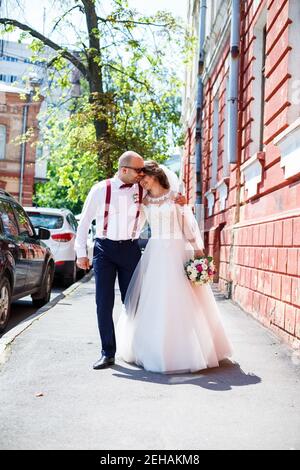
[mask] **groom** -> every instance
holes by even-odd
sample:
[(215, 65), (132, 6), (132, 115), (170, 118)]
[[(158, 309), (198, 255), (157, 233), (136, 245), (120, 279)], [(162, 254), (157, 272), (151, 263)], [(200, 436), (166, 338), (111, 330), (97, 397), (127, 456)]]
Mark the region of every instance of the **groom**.
[[(96, 290), (96, 299), (98, 323), (102, 346), (101, 357), (92, 367), (97, 370), (109, 367), (115, 363), (116, 344), (113, 320), (113, 311), (115, 296), (115, 281), (117, 275), (121, 294), (122, 303), (124, 302), (128, 286), (134, 271), (141, 257), (141, 253), (138, 242), (139, 236), (145, 222), (143, 214), (139, 209), (144, 195), (142, 187), (138, 184), (144, 176), (144, 159), (134, 151), (127, 151), (120, 156), (118, 173), (112, 178), (95, 184), (90, 191), (84, 205), (76, 236), (75, 247), (77, 255), (77, 266), (84, 270), (90, 268), (86, 248), (88, 232), (91, 222), (96, 218), (96, 235), (93, 262)], [(183, 206), (187, 202), (184, 196), (179, 195), (175, 201)]]

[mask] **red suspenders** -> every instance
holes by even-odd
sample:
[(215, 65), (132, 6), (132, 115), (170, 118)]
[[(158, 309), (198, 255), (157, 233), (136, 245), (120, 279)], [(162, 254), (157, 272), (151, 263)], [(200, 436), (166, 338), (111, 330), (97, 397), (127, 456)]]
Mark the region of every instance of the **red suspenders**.
[(106, 196), (104, 212), (104, 220), (103, 233), (104, 237), (107, 237), (108, 220), (109, 208), (111, 200), (111, 182), (110, 180), (106, 180)]
[(143, 197), (143, 189), (140, 184), (139, 186), (138, 184), (139, 190), (139, 197), (137, 206), (137, 210), (135, 220), (134, 226), (132, 234), (132, 240), (135, 239), (137, 229), (138, 225), (138, 222), (140, 214), (141, 205)]
[[(109, 209), (111, 201), (111, 182), (108, 178), (108, 180), (106, 180), (106, 195), (104, 213), (103, 237), (107, 237), (108, 221)], [(132, 233), (132, 237), (130, 238), (134, 239), (135, 238), (138, 225), (138, 223), (142, 201), (143, 195), (143, 189), (139, 184), (139, 197), (137, 206), (137, 210), (135, 220), (134, 227)]]

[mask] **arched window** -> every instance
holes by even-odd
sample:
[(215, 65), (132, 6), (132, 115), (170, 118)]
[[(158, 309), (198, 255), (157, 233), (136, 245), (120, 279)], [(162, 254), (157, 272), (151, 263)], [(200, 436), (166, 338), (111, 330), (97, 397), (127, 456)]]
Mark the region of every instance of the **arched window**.
[(5, 159), (6, 147), (6, 126), (4, 125), (0, 125), (0, 160), (1, 160)]

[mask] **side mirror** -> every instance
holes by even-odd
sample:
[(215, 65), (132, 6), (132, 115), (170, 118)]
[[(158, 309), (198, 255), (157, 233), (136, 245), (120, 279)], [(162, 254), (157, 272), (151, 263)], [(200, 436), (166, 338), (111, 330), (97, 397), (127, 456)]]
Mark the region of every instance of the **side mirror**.
[(50, 239), (51, 235), (51, 232), (47, 229), (40, 227), (38, 229), (38, 238), (41, 240), (46, 240)]

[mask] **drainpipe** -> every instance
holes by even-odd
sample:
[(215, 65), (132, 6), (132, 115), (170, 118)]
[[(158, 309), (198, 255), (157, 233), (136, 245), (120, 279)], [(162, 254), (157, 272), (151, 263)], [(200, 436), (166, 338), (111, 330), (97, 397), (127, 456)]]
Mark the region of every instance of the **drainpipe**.
[[(242, 94), (244, 61), (245, 39), (244, 31), (245, 27), (244, 14), (245, 16), (245, 2), (238, 0), (232, 0), (231, 34), (230, 55), (230, 66), (229, 97), (228, 104), (229, 108), (228, 131), (228, 151), (229, 163), (236, 164), (236, 204), (233, 225), (237, 224), (240, 219), (240, 204), (241, 182), (241, 172), (240, 168), (241, 160), (242, 136), (241, 137), (242, 120), (243, 116), (242, 109), (238, 110), (238, 102), (239, 88)], [(235, 286), (233, 282), (234, 276), (233, 274), (236, 268), (235, 261), (237, 230), (233, 230), (230, 248), (229, 263), (229, 278), (227, 284), (228, 298), (234, 297), (234, 290)], [(240, 36), (242, 30), (242, 38)]]
[(21, 143), (21, 151), (20, 172), (19, 197), (19, 202), (22, 206), (23, 197), (23, 193), (24, 177), (25, 169), (26, 147), (26, 139), (24, 139), (24, 135), (26, 134), (27, 128), (28, 113), (29, 99), (30, 99), (28, 95), (26, 95), (26, 99), (27, 101), (24, 105), (23, 109), (22, 122), (22, 135), (23, 139)]
[(204, 50), (205, 36), (206, 22), (207, 0), (200, 0), (199, 25), (199, 58), (198, 63), (197, 98), (196, 123), (196, 146), (195, 150), (196, 168), (196, 215), (198, 223), (200, 223), (201, 213), (201, 207), (203, 198), (202, 195), (202, 122), (203, 100), (203, 81), (202, 76), (204, 68)]
[[(240, 220), (240, 210), (241, 202), (240, 198), (241, 192), (241, 164), (242, 142), (242, 136), (243, 114), (241, 105), (238, 114), (237, 152), (236, 179), (236, 187), (237, 185), (236, 194), (236, 208), (234, 222), (236, 225)], [(240, 69), (241, 73), (239, 73), (239, 89), (242, 90), (243, 88), (243, 73), (245, 61), (245, 4), (243, 1), (241, 4), (240, 18), (241, 28), (241, 34), (240, 57)], [(242, 97), (239, 98), (242, 100)]]
[(240, 0), (232, 0), (231, 30), (230, 49), (229, 87), (229, 94), (228, 103), (229, 107), (228, 128), (228, 147), (229, 163), (233, 164), (237, 162), (237, 145), (238, 141), (237, 137), (238, 129), (238, 94), (239, 72), (240, 42)]

